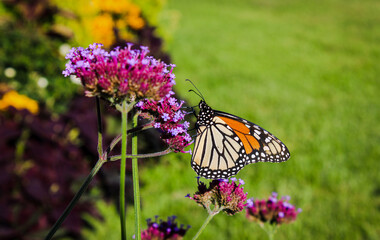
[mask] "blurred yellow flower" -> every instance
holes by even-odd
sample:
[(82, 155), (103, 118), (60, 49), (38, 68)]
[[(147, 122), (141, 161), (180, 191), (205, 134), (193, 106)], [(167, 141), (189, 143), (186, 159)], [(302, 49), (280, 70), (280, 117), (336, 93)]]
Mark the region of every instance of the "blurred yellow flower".
[(147, 9), (155, 9), (161, 7), (158, 2), (166, 0), (133, 1), (135, 0), (68, 0), (62, 1), (56, 0), (52, 0), (60, 7), (69, 9), (75, 13), (78, 17), (77, 19), (66, 19), (62, 18), (61, 20), (65, 22), (64, 25), (68, 25), (75, 33), (76, 40), (82, 45), (87, 45), (94, 42), (102, 43), (107, 48), (115, 44), (117, 40), (133, 41), (138, 38), (135, 31), (143, 28), (147, 23), (145, 17), (149, 15), (150, 17), (150, 12), (145, 13), (142, 9), (143, 6), (151, 6)]
[(2, 99), (0, 99), (0, 110), (4, 110), (10, 107), (11, 106), (19, 110), (25, 109), (32, 113), (33, 114), (37, 114), (39, 110), (38, 104), (36, 100), (31, 99), (24, 95), (18, 94), (16, 91), (12, 90), (4, 94)]
[(145, 24), (144, 20), (141, 17), (141, 9), (136, 5), (126, 0), (94, 0), (93, 3), (94, 3), (93, 7), (98, 11), (99, 15), (93, 17), (92, 21), (91, 34), (96, 42), (102, 43), (106, 47), (110, 47), (114, 43), (116, 39), (115, 30), (117, 31), (119, 37), (129, 40), (133, 38), (132, 34), (128, 32), (128, 28), (131, 28), (137, 30), (142, 28)]
[(130, 27), (137, 30), (142, 28), (145, 24), (144, 20), (141, 17), (141, 10), (137, 5), (133, 4), (132, 3), (129, 7), (127, 17), (127, 22)]
[(137, 30), (142, 28), (143, 26), (144, 28), (144, 21), (141, 17), (134, 15), (128, 15), (127, 18), (127, 22), (130, 27)]
[(141, 11), (141, 10), (137, 5), (133, 4), (131, 4), (128, 9), (127, 12), (131, 15), (137, 16), (140, 15)]
[(108, 47), (112, 45), (115, 40), (114, 27), (114, 23), (113, 19), (111, 15), (107, 13), (104, 13), (100, 15), (95, 17), (92, 23), (92, 27), (91, 31), (95, 41), (96, 42), (104, 44), (104, 46)]
[(127, 0), (93, 0), (94, 4), (94, 6), (98, 9), (102, 11), (115, 13), (120, 14), (127, 12), (129, 11), (130, 5), (134, 5), (132, 3)]
[(116, 25), (117, 28), (120, 29), (125, 29), (127, 26), (127, 22), (123, 19), (119, 19), (115, 21)]

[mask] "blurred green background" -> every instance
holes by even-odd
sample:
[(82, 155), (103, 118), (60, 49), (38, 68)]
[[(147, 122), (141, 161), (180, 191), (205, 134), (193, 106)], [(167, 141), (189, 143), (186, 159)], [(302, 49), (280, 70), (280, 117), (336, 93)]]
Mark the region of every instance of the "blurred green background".
[[(200, 98), (194, 94), (187, 91), (193, 87), (184, 79), (192, 79), (212, 108), (234, 114), (260, 125), (274, 134), (287, 145), (291, 153), (291, 158), (288, 162), (279, 164), (258, 163), (246, 167), (236, 176), (245, 180), (245, 188), (249, 197), (266, 198), (275, 190), (281, 196), (288, 195), (292, 197), (289, 202), (304, 210), (293, 224), (280, 226), (275, 239), (379, 239), (380, 233), (380, 163), (380, 96), (380, 66), (380, 2), (373, 0), (325, 0), (317, 1), (283, 0), (241, 0), (235, 1), (219, 0), (171, 0), (164, 6), (163, 13), (159, 21), (161, 29), (170, 29), (172, 34), (166, 36), (165, 50), (171, 55), (172, 63), (177, 65), (175, 71), (177, 82), (175, 90), (192, 105), (198, 105)], [(184, 196), (196, 191), (196, 175), (190, 166), (191, 155), (186, 154), (172, 154), (162, 158), (158, 163), (155, 159), (149, 160), (140, 171), (143, 219), (158, 215), (163, 218), (177, 214), (179, 222), (193, 226), (184, 238), (192, 238), (207, 216), (206, 211)], [(266, 235), (256, 224), (248, 222), (243, 213), (232, 217), (221, 213), (213, 219), (199, 239), (267, 239)], [(97, 206), (103, 217), (102, 221), (89, 216), (85, 217), (94, 228), (83, 230), (84, 239), (120, 239), (119, 218), (114, 206), (98, 200)], [(134, 223), (132, 205), (129, 209), (127, 223)], [(133, 224), (129, 224), (128, 233), (133, 233)]]
[[(297, 1), (292, 0), (234, 1), (169, 1), (170, 8), (178, 10), (181, 16), (178, 29), (168, 47), (176, 65), (177, 90), (195, 106), (201, 99), (186, 91), (192, 87), (183, 79), (190, 78), (202, 92), (211, 107), (237, 115), (260, 125), (275, 134), (289, 147), (292, 157), (288, 162), (280, 164), (256, 164), (245, 167), (236, 177), (246, 180), (245, 188), (251, 197), (265, 198), (273, 191), (293, 197), (290, 202), (303, 209), (295, 223), (279, 228), (276, 239), (378, 239), (380, 235), (380, 175), (380, 141), (380, 69), (379, 65), (380, 55), (380, 1)], [(195, 174), (189, 167), (190, 155), (173, 155), (151, 168), (145, 168), (141, 175), (143, 180), (143, 212), (144, 216), (178, 214), (181, 221), (193, 225), (188, 235), (193, 236), (206, 217), (206, 212), (182, 196), (195, 191)], [(243, 214), (232, 217), (221, 214), (212, 220), (200, 239), (265, 239), (266, 237), (258, 226), (246, 221)]]

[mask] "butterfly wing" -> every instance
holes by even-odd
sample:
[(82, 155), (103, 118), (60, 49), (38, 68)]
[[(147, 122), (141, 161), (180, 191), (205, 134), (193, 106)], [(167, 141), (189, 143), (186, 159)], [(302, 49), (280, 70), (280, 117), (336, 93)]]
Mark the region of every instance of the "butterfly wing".
[(244, 152), (242, 155), (246, 160), (247, 164), (258, 162), (284, 162), (290, 158), (290, 153), (286, 146), (276, 137), (272, 134), (261, 127), (253, 123), (239, 117), (223, 112), (219, 111), (215, 111), (215, 115), (217, 116), (227, 123), (228, 127), (232, 129), (238, 136), (241, 144), (244, 148)]
[(234, 115), (219, 111), (214, 111), (214, 115), (212, 119), (212, 124), (198, 127), (194, 148), (194, 152), (192, 158), (192, 166), (199, 176), (215, 179), (220, 178), (227, 178), (237, 174), (245, 165), (258, 162), (283, 162), (290, 158), (290, 154), (286, 146), (277, 138), (266, 130), (255, 124)]
[(234, 134), (233, 130), (229, 129), (223, 121), (216, 117), (213, 120), (214, 123), (208, 126), (202, 126), (197, 129), (197, 135), (194, 146), (194, 151), (192, 157), (192, 167), (198, 175), (207, 178), (218, 179), (227, 178), (230, 176), (235, 175), (246, 165), (245, 160), (239, 156), (239, 152), (241, 152), (243, 148), (236, 139), (236, 134)]

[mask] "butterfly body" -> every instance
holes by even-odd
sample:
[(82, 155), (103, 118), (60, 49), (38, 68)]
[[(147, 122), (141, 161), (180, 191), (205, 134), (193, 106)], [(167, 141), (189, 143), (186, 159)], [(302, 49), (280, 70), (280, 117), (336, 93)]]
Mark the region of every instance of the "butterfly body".
[(289, 159), (290, 154), (286, 146), (277, 138), (266, 130), (255, 124), (246, 120), (231, 114), (215, 110), (210, 107), (202, 100), (199, 104), (199, 112), (196, 124), (197, 136), (195, 140), (194, 149), (191, 163), (192, 167), (198, 175), (205, 178), (218, 179), (227, 178), (236, 174), (245, 166), (252, 163), (261, 162), (282, 162)]

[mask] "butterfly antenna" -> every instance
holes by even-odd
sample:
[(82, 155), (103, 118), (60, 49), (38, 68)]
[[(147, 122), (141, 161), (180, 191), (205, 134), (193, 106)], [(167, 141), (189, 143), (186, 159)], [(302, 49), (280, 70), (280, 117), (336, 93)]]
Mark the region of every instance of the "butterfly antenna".
[(202, 95), (199, 94), (199, 93), (192, 89), (190, 89), (189, 92), (193, 92), (201, 98), (204, 100), (202, 101), (205, 101)]
[(189, 92), (193, 92), (199, 96), (199, 97), (203, 99), (204, 102), (205, 100), (205, 99), (202, 94), (192, 81), (190, 79), (186, 79), (186, 81), (189, 81), (197, 91), (197, 93), (195, 90), (191, 89), (190, 88)]

